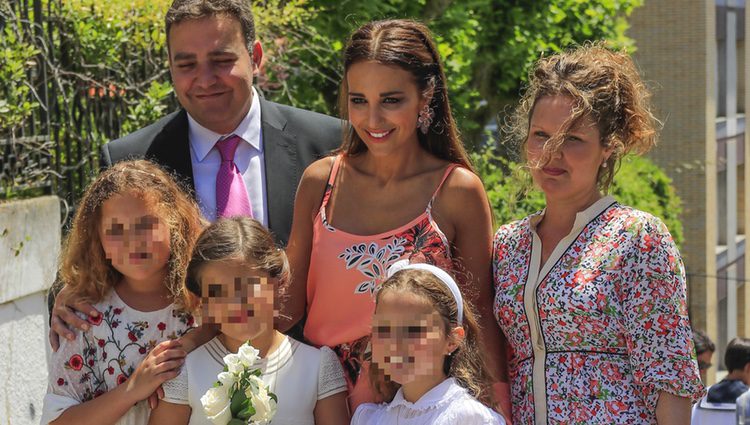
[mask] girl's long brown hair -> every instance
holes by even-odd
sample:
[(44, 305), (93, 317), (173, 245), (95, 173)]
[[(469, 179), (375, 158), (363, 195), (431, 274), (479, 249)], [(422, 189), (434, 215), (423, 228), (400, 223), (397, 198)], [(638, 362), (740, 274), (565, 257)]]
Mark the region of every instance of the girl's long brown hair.
[[(482, 353), (484, 352), (480, 339), (480, 329), (471, 305), (464, 299), (463, 312), (463, 323), (457, 323), (457, 304), (451, 292), (442, 281), (429, 271), (408, 269), (397, 272), (380, 286), (376, 296), (376, 308), (384, 293), (392, 291), (416, 294), (428, 301), (442, 318), (445, 335), (449, 335), (452, 328), (462, 326), (465, 332), (465, 337), (453, 354), (445, 357), (443, 370), (446, 375), (453, 378), (473, 396), (487, 406), (493, 406), (490, 388), (495, 380), (488, 368)], [(400, 385), (387, 379), (379, 367), (374, 362), (369, 370), (373, 390), (387, 402), (392, 401)]]
[[(405, 19), (395, 19), (371, 22), (362, 26), (352, 34), (344, 51), (344, 77), (341, 84), (339, 102), (340, 116), (346, 120), (348, 116), (348, 88), (346, 75), (352, 65), (359, 62), (370, 61), (385, 65), (396, 66), (412, 74), (421, 93), (427, 93), (432, 87), (433, 93), (430, 104), (435, 113), (433, 122), (427, 134), (417, 133), (420, 145), (427, 151), (437, 157), (453, 163), (457, 163), (470, 170), (474, 169), (459, 136), (459, 132), (451, 111), (448, 95), (445, 73), (435, 44), (428, 28), (419, 22)], [(344, 140), (340, 150), (349, 155), (356, 155), (366, 151), (367, 147), (350, 124), (346, 124), (344, 131)]]
[(99, 234), (102, 204), (117, 194), (127, 193), (143, 199), (154, 211), (160, 221), (169, 227), (170, 241), (170, 253), (165, 284), (176, 303), (187, 310), (195, 307), (194, 298), (188, 294), (184, 284), (188, 264), (193, 246), (202, 228), (204, 223), (197, 205), (172, 177), (154, 163), (144, 160), (122, 161), (102, 172), (86, 189), (73, 220), (71, 229), (62, 251), (60, 273), (61, 282), (71, 289), (73, 297), (94, 302), (100, 301), (111, 288), (122, 279), (122, 274), (115, 269), (105, 255)]

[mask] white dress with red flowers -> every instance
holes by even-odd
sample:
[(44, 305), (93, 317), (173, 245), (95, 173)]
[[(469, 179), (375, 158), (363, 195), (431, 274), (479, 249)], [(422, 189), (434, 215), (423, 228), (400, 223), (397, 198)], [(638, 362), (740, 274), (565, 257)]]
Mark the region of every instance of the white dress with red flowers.
[(661, 391), (696, 400), (704, 393), (695, 358), (687, 306), (684, 268), (678, 251), (665, 225), (655, 216), (619, 204), (612, 197), (605, 197), (578, 214), (570, 234), (561, 240), (545, 263), (541, 263), (541, 241), (535, 230), (544, 213), (536, 214), (500, 228), (495, 236), (493, 260), (496, 317), (513, 350), (509, 363), (514, 424), (656, 424), (656, 404)]
[[(138, 311), (126, 305), (112, 289), (102, 300), (93, 306), (102, 313), (97, 319), (87, 318), (92, 328), (79, 334), (74, 341), (61, 338), (59, 351), (52, 353), (49, 368), (49, 383), (44, 402), (41, 424), (47, 424), (56, 419), (68, 408), (90, 400), (114, 388), (127, 380), (150, 350), (158, 343), (184, 335), (195, 324), (192, 316), (177, 309), (174, 304), (160, 310), (149, 312)], [(148, 423), (150, 411), (145, 401), (140, 401), (118, 421), (117, 425), (140, 425)]]

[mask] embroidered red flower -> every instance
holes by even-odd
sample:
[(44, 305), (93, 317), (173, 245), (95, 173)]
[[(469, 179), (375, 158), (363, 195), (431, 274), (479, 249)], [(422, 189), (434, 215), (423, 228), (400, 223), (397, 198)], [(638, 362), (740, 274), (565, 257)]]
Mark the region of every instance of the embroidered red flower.
[(128, 332), (128, 337), (132, 342), (136, 342), (138, 339), (135, 334), (131, 331)]
[(57, 381), (57, 385), (59, 386), (63, 386), (65, 384), (65, 380), (63, 378), (59, 378)]
[(191, 314), (191, 316), (188, 316), (187, 321), (187, 326), (193, 326), (194, 322), (194, 319)]
[(119, 326), (119, 322), (118, 321), (114, 321), (111, 323), (111, 327), (113, 328), (117, 328)]
[(78, 371), (83, 367), (83, 359), (80, 355), (76, 354), (69, 359), (68, 364), (73, 370)]
[(120, 308), (115, 308), (113, 311), (114, 314), (117, 315), (118, 315), (122, 313), (122, 309)]
[(141, 354), (145, 354), (147, 350), (146, 349), (145, 347), (140, 347), (139, 349), (139, 353)]
[(107, 372), (111, 375), (115, 374), (114, 373), (114, 368), (111, 366), (107, 368)]
[(87, 319), (88, 322), (95, 326), (96, 326), (100, 325), (103, 319), (102, 315), (100, 314), (96, 316), (93, 316), (89, 315)]
[(91, 367), (93, 367), (95, 363), (93, 358), (92, 358), (88, 360), (88, 365)]
[(163, 331), (166, 329), (166, 324), (163, 322), (159, 322), (157, 326), (158, 330)]
[(127, 381), (127, 377), (123, 374), (120, 374), (116, 379), (117, 386), (118, 385), (120, 385)]

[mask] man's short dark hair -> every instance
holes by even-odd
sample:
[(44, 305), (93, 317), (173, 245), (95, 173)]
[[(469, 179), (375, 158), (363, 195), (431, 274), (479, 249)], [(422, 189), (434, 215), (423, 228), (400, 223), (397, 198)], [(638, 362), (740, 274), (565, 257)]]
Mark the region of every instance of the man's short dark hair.
[(255, 41), (255, 27), (250, 0), (174, 0), (166, 14), (165, 21), (165, 28), (168, 48), (169, 46), (169, 34), (172, 26), (188, 20), (196, 20), (208, 17), (219, 16), (229, 16), (238, 20), (241, 25), (242, 33), (248, 52), (252, 53), (253, 45)]
[(736, 370), (742, 370), (750, 361), (750, 339), (744, 338), (735, 338), (727, 345), (724, 358), (725, 364), (729, 372)]
[(707, 335), (706, 333), (700, 330), (694, 330), (693, 331), (696, 354), (700, 355), (705, 352), (709, 351), (714, 352), (716, 351), (715, 345)]

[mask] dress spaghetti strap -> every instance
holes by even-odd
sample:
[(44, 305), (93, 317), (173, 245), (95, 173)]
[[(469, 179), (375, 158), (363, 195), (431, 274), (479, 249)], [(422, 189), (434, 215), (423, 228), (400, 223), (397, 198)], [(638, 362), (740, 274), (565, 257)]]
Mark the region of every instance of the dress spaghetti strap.
[(454, 169), (460, 166), (460, 164), (452, 163), (446, 168), (440, 181), (428, 203), (426, 210), (428, 214), (431, 212), (432, 205), (438, 194), (441, 188), (451, 173)]

